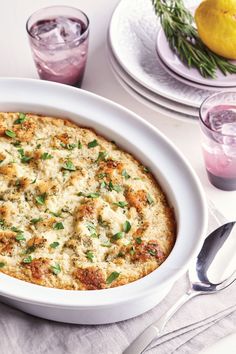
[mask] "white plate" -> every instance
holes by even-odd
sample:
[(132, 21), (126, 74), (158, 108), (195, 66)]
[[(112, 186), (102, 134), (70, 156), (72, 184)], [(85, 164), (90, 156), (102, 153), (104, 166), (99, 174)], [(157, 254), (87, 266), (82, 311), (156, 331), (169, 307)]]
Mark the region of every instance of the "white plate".
[[(205, 98), (209, 95), (209, 91), (205, 91), (190, 87), (172, 78), (160, 65), (157, 60), (156, 53), (156, 39), (160, 26), (154, 12), (151, 0), (121, 0), (113, 14), (110, 24), (108, 33), (113, 53), (122, 68), (135, 80), (143, 86), (153, 92), (172, 101), (193, 107), (199, 107)], [(185, 3), (190, 6), (195, 6), (197, 1), (189, 0)]]
[(188, 68), (187, 65), (184, 65), (179, 58), (170, 48), (164, 32), (162, 28), (159, 31), (157, 38), (157, 50), (160, 57), (166, 66), (178, 75), (187, 80), (188, 81), (196, 83), (202, 85), (200, 86), (203, 90), (205, 85), (207, 87), (212, 87), (212, 90), (219, 87), (222, 91), (223, 88), (231, 88), (236, 87), (236, 74), (230, 74), (226, 76), (219, 70), (217, 70), (216, 75), (216, 79), (210, 79), (202, 77), (198, 70), (194, 68)]
[(208, 90), (209, 91), (208, 95), (212, 94), (216, 92), (227, 91), (232, 91), (232, 88), (228, 87), (217, 87), (202, 85), (186, 79), (185, 78), (180, 76), (170, 69), (162, 60), (159, 54), (158, 49), (157, 52), (157, 59), (164, 70), (171, 76), (178, 81), (179, 81), (185, 84), (186, 85), (200, 89)]
[(157, 110), (161, 106), (168, 111), (170, 110), (177, 113), (176, 114), (178, 117), (180, 114), (185, 116), (185, 118), (198, 118), (198, 109), (194, 108), (174, 102), (156, 94), (142, 86), (126, 73), (123, 69), (119, 64), (116, 59), (113, 55), (108, 44), (108, 58), (113, 70), (129, 87), (144, 98), (148, 100), (148, 104), (152, 103), (152, 110), (157, 104)]
[(174, 208), (177, 220), (177, 240), (171, 253), (165, 262), (156, 270), (139, 280), (129, 284), (111, 289), (84, 291), (74, 291), (49, 288), (22, 281), (0, 273), (0, 299), (20, 309), (37, 316), (64, 322), (86, 324), (97, 324), (115, 322), (136, 316), (148, 310), (157, 305), (170, 289), (174, 282), (187, 270), (191, 260), (199, 251), (207, 226), (207, 208), (204, 192), (195, 173), (183, 156), (166, 137), (151, 125), (135, 114), (115, 103), (86, 91), (68, 86), (46, 81), (23, 79), (0, 79), (0, 111), (34, 112), (38, 114), (65, 117), (70, 119), (81, 126), (90, 127), (108, 139), (116, 141), (119, 146), (134, 155), (151, 170), (168, 196), (169, 202)]

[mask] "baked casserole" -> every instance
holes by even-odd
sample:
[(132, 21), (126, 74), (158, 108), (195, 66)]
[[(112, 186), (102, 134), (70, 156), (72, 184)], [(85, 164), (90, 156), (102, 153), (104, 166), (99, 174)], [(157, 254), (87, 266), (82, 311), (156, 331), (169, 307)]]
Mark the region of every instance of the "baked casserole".
[(168, 202), (164, 193), (148, 169), (128, 153), (121, 150), (115, 142), (106, 140), (91, 129), (77, 126), (69, 120), (22, 113), (4, 113), (0, 114), (0, 271), (16, 278), (48, 287), (79, 290), (88, 290), (103, 289), (127, 284), (143, 277), (157, 268), (167, 257), (171, 251), (175, 242), (176, 232), (174, 213)]

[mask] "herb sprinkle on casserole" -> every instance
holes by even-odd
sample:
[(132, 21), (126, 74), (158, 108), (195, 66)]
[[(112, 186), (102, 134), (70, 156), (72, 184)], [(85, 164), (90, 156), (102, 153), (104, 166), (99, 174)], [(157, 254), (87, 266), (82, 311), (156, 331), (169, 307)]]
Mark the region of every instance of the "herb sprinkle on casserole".
[(115, 142), (109, 141), (98, 135), (91, 129), (78, 126), (68, 120), (22, 113), (0, 113), (0, 271), (19, 279), (44, 286), (64, 289), (85, 290), (103, 289), (127, 284), (143, 277), (153, 271), (166, 259), (174, 245), (176, 234), (174, 213), (161, 189), (148, 169), (128, 153), (121, 150)]

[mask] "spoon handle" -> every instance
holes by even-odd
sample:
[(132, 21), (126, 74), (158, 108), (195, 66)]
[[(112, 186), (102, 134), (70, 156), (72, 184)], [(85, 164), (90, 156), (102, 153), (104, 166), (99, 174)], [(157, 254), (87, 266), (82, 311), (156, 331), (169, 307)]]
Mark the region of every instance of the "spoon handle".
[(135, 339), (130, 345), (123, 353), (124, 354), (141, 354), (147, 347), (152, 341), (154, 339), (161, 336), (164, 328), (166, 324), (169, 320), (177, 311), (180, 307), (181, 307), (189, 300), (193, 297), (200, 294), (199, 293), (192, 290), (190, 290), (183, 295), (171, 306), (169, 310), (156, 321), (142, 332), (140, 336)]

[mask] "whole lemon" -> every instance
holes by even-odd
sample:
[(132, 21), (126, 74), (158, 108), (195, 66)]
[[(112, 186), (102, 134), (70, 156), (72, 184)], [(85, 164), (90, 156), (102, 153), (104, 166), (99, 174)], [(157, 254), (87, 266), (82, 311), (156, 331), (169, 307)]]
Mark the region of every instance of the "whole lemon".
[(229, 59), (236, 59), (236, 0), (204, 0), (198, 7), (195, 13), (195, 20), (200, 38), (207, 47), (217, 54)]

